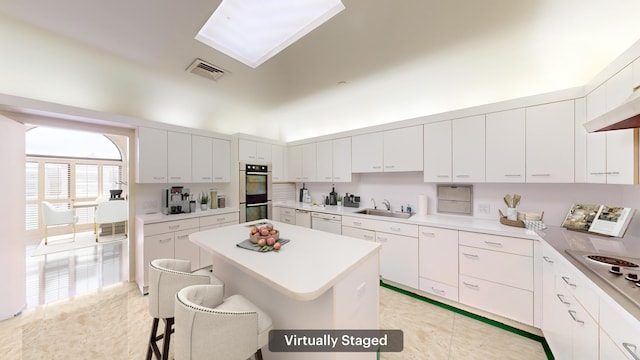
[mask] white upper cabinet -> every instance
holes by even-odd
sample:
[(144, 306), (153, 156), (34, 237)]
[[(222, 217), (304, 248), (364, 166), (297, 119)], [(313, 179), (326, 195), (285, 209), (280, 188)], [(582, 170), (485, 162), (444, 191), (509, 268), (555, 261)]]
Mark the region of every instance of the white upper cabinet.
[(192, 135), (192, 139), (191, 143), (192, 149), (191, 153), (192, 155), (192, 182), (197, 183), (210, 183), (213, 179), (213, 139), (208, 137)]
[(231, 148), (231, 143), (229, 140), (217, 139), (212, 139), (212, 172), (213, 182), (230, 182), (230, 174), (231, 168), (230, 164)]
[(285, 181), (284, 153), (284, 147), (281, 145), (271, 145), (271, 153), (272, 175), (272, 182), (280, 182)]
[(191, 134), (180, 133), (169, 131), (167, 134), (168, 152), (168, 165), (168, 183), (181, 182), (191, 183), (191, 153), (192, 149), (191, 144)]
[(245, 139), (239, 139), (238, 144), (239, 147), (238, 152), (239, 156), (239, 161), (244, 162), (248, 162), (269, 163), (272, 161), (272, 157), (271, 150), (272, 152), (271, 144), (253, 141)]
[(371, 134), (357, 135), (352, 137), (352, 172), (356, 173), (383, 172), (383, 140), (383, 133), (381, 132), (369, 133)]
[(485, 182), (485, 115), (478, 115), (454, 120), (452, 122), (453, 176), (453, 182)]
[(486, 117), (486, 181), (494, 183), (521, 183), (525, 182), (525, 110), (522, 108), (487, 114)]
[[(635, 164), (637, 160), (637, 155), (634, 150), (635, 136), (633, 129), (627, 129), (587, 134), (587, 181), (591, 183), (626, 184), (634, 184), (636, 180)], [(634, 82), (632, 66), (628, 66), (596, 89), (587, 95), (587, 120), (590, 120), (614, 108), (624, 101), (632, 92)]]
[(288, 167), (288, 175), (289, 181), (302, 182), (303, 180), (302, 164), (303, 158), (302, 145), (296, 145), (287, 147)]
[(316, 143), (302, 145), (302, 181), (317, 181), (317, 168), (316, 170), (317, 154)]
[(332, 153), (333, 159), (332, 163), (333, 171), (333, 182), (352, 182), (351, 145), (351, 137), (338, 139), (332, 140)]
[(138, 183), (167, 183), (167, 150), (167, 131), (153, 128), (140, 127), (137, 134), (138, 138), (137, 144), (138, 150), (138, 156), (136, 164), (138, 170), (136, 174)]
[(316, 143), (317, 159), (317, 180), (321, 182), (331, 182), (333, 179), (333, 147), (332, 142), (333, 141), (329, 140)]
[(441, 121), (443, 122), (424, 124), (424, 182), (452, 182), (452, 121)]
[(574, 183), (574, 100), (564, 101), (529, 107), (526, 108), (526, 177), (528, 183)]
[(423, 171), (423, 150), (422, 125), (412, 127), (402, 128), (367, 134), (354, 136), (351, 139), (351, 168), (353, 173), (381, 172)]
[(385, 131), (383, 133), (383, 156), (384, 172), (423, 171), (423, 125), (415, 126)]

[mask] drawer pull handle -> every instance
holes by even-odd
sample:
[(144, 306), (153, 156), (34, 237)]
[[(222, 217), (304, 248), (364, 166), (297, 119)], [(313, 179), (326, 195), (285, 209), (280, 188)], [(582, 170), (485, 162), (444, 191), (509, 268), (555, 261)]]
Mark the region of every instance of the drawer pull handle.
[(354, 220), (353, 225), (356, 226), (362, 226), (362, 223), (360, 222), (355, 222)]
[(566, 276), (563, 276), (561, 277), (566, 284), (574, 288), (578, 287), (577, 286), (576, 284), (570, 282), (570, 278)]
[(176, 229), (180, 228), (180, 225), (173, 225), (168, 227), (170, 229)]
[(479, 285), (475, 284), (472, 284), (465, 281), (463, 281), (463, 284), (468, 287), (474, 288), (475, 289), (479, 289)]
[(398, 228), (390, 227), (390, 230), (396, 232), (400, 232), (401, 230), (401, 228)]
[(504, 177), (521, 177), (521, 174), (505, 174)]
[(554, 263), (555, 262), (548, 257), (547, 256), (543, 256), (543, 258), (546, 262), (550, 263)]
[(624, 348), (628, 351), (635, 360), (640, 360), (636, 352), (637, 351), (637, 347), (636, 345), (631, 343), (623, 342), (622, 344)]
[(435, 177), (440, 178), (449, 178), (449, 175), (438, 175)]
[(459, 174), (454, 176), (457, 178), (470, 178), (470, 175), (464, 174)]
[(170, 238), (165, 238), (167, 239), (163, 239), (159, 240), (160, 243), (164, 243), (169, 242), (173, 239)]
[(388, 238), (378, 236), (377, 238), (378, 240), (383, 242), (387, 242)]
[(572, 310), (568, 310), (568, 312), (574, 321), (579, 323), (583, 325), (584, 325), (584, 321), (580, 320), (576, 317), (576, 311)]
[(434, 288), (436, 287), (431, 287), (432, 291), (438, 293), (442, 294), (446, 294), (445, 290)]
[(178, 236), (178, 239), (181, 239), (188, 238), (188, 235), (181, 235), (183, 236)]
[(218, 218), (217, 220), (218, 222), (222, 222), (225, 221), (225, 218)]
[(435, 233), (422, 232), (422, 235), (428, 237), (435, 237)]
[(463, 251), (463, 255), (467, 257), (475, 259), (479, 259), (479, 255), (475, 254), (464, 253)]
[(544, 173), (542, 174), (533, 174), (530, 176), (535, 177), (550, 177), (551, 175), (552, 174)]
[(369, 235), (363, 235), (363, 238), (369, 240), (373, 239), (373, 236)]
[(556, 294), (557, 298), (559, 299), (561, 303), (566, 305), (570, 305), (571, 303), (566, 301), (564, 298), (564, 295), (560, 294)]
[(502, 243), (498, 242), (487, 241), (483, 241), (488, 245), (497, 246), (502, 247)]

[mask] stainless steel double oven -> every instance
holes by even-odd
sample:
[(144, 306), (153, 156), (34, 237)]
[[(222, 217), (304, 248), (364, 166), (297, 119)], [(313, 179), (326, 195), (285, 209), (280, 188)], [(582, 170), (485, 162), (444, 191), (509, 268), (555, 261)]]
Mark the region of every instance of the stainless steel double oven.
[(272, 174), (270, 165), (266, 164), (254, 164), (240, 163), (239, 166), (240, 173), (239, 182), (240, 222), (244, 222), (268, 218), (272, 218), (272, 203), (271, 199), (272, 185)]

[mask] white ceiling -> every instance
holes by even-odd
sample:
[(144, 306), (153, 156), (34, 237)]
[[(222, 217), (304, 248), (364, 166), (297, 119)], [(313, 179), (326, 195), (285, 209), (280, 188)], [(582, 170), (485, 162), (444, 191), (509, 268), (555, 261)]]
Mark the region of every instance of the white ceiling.
[[(0, 0), (0, 46), (4, 48), (0, 63), (0, 89), (2, 93), (230, 134), (240, 132), (290, 141), (583, 85), (640, 38), (640, 29), (637, 25), (640, 3), (636, 0), (601, 1), (597, 0), (342, 0), (347, 9), (255, 70), (197, 42), (193, 37), (221, 1), (125, 0), (98, 1), (74, 0)], [(228, 74), (216, 82), (184, 72), (196, 57), (228, 70)]]

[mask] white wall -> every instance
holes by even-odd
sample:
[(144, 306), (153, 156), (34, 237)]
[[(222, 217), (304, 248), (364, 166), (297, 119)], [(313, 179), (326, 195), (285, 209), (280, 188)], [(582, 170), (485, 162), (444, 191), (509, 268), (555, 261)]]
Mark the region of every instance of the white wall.
[(6, 190), (3, 195), (3, 200), (6, 206), (0, 207), (0, 227), (2, 231), (0, 238), (0, 275), (0, 288), (3, 292), (0, 296), (0, 320), (9, 318), (22, 310), (26, 303), (26, 280), (24, 230), (25, 188), (25, 129), (24, 125), (0, 115), (0, 153), (4, 154), (3, 159), (3, 169), (6, 175), (0, 177), (0, 187)]
[[(503, 201), (504, 195), (517, 193), (523, 196), (518, 210), (534, 212), (544, 212), (544, 222), (549, 225), (560, 226), (572, 204), (577, 202), (619, 205), (640, 209), (640, 186), (624, 185), (578, 184), (473, 184), (474, 200), (474, 217), (498, 220), (498, 208), (505, 212), (506, 206)], [(389, 199), (393, 210), (399, 210), (401, 205), (406, 207), (408, 203), (417, 211), (418, 194), (426, 194), (428, 198), (428, 215), (437, 214), (436, 193), (436, 185), (423, 182), (422, 173), (412, 172), (410, 173), (388, 173), (354, 174), (353, 183), (336, 183), (336, 191), (342, 195), (346, 192), (361, 196), (361, 208), (374, 207), (370, 199), (374, 197), (379, 209), (382, 205), (383, 199)], [(331, 190), (332, 183), (307, 183), (306, 187), (310, 190), (313, 201), (321, 201)], [(640, 235), (640, 220), (635, 220), (629, 229), (628, 234)], [(483, 204), (489, 205), (489, 214), (479, 213), (478, 207)], [(302, 184), (297, 184), (298, 190)]]

